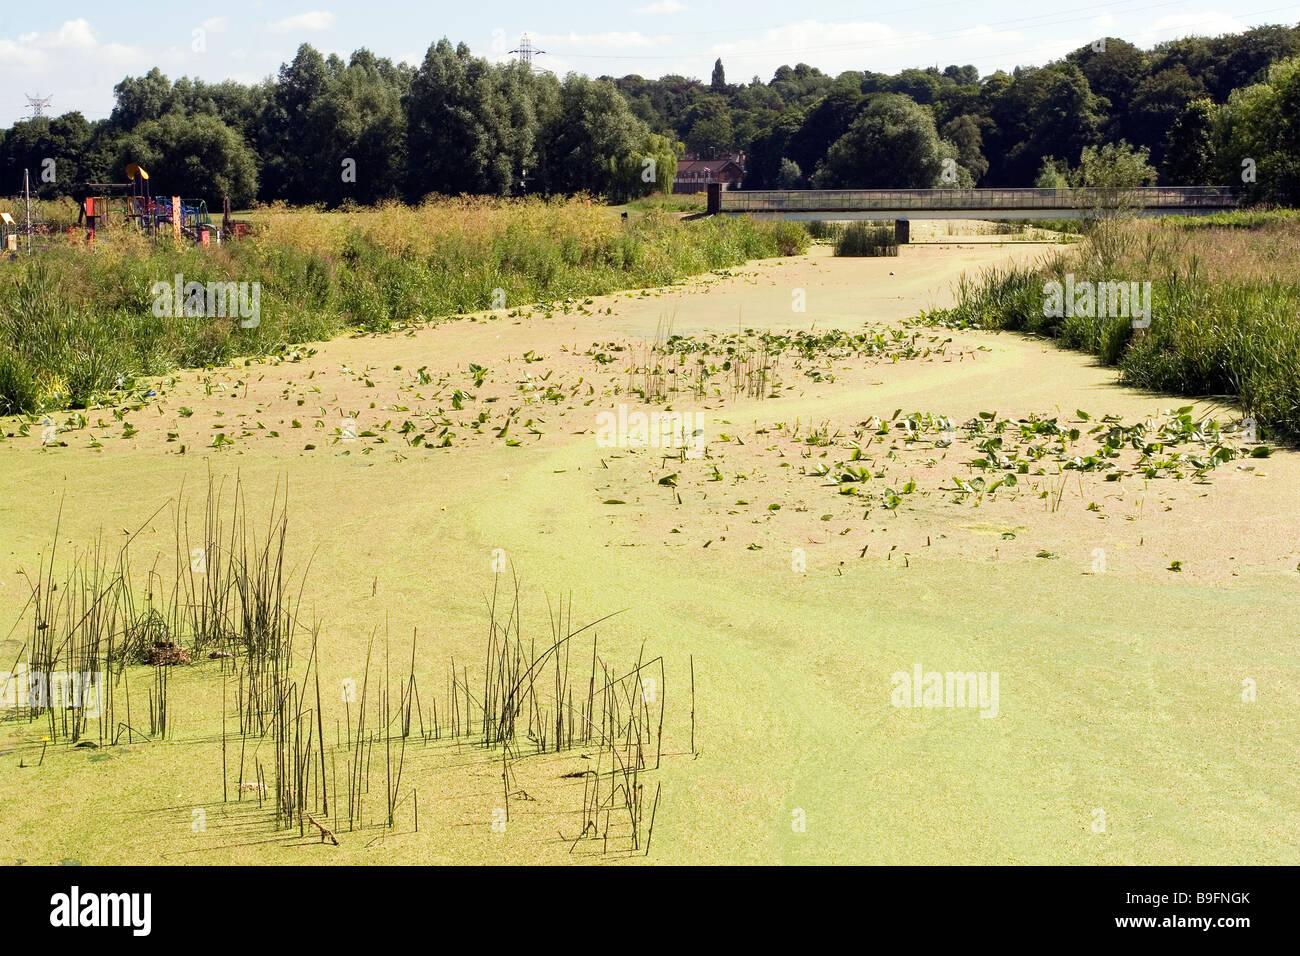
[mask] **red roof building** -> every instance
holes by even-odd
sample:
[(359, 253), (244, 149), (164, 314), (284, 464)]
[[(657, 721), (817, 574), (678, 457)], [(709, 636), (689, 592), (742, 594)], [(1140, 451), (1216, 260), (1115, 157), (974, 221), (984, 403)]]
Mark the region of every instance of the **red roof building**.
[(739, 184), (743, 178), (745, 153), (723, 154), (713, 159), (703, 159), (689, 154), (678, 161), (675, 179), (673, 185), (673, 193), (682, 194), (692, 194), (706, 191), (708, 183), (723, 183), (725, 188)]

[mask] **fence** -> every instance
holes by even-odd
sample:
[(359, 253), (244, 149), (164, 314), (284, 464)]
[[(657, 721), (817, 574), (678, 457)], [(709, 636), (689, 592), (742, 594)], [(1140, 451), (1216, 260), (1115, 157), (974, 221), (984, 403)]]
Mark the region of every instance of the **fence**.
[(1039, 210), (1046, 212), (1124, 206), (1152, 210), (1203, 210), (1236, 208), (1239, 201), (1230, 187), (1193, 186), (1185, 187), (1140, 187), (1121, 189), (1099, 187), (1063, 188), (835, 190), (710, 190), (710, 212), (737, 213), (916, 211), (960, 211), (985, 212)]

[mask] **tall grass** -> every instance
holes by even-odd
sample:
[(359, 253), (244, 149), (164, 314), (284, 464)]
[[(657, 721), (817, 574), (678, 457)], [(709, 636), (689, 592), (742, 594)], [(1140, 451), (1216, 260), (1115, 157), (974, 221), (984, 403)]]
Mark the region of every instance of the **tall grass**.
[[(57, 199), (45, 200), (32, 198), (30, 202), (30, 214), (34, 232), (61, 232), (68, 228), (77, 226), (80, 213), (79, 203), (68, 197), (61, 197)], [(9, 212), (20, 228), (20, 233), (25, 231), (28, 207), (21, 196), (15, 197), (0, 197), (0, 212)]]
[(834, 255), (838, 257), (884, 257), (895, 256), (899, 254), (896, 235), (893, 226), (888, 224), (884, 225), (861, 221), (849, 224), (834, 237)]
[[(275, 353), (293, 343), (325, 339), (348, 327), (375, 330), (495, 308), (504, 303), (508, 310), (568, 298), (678, 282), (691, 275), (734, 266), (748, 260), (803, 252), (809, 237), (798, 225), (716, 217), (686, 222), (659, 208), (627, 221), (585, 201), (443, 199), (412, 207), (395, 205), (349, 214), (272, 207), (254, 214), (257, 237), (216, 247), (179, 247), (117, 229), (90, 248), (63, 239), (35, 256), (0, 264), (0, 414), (92, 406), (122, 379), (229, 362), (238, 356)], [(261, 290), (260, 324), (244, 329), (238, 319), (155, 316), (152, 286), (180, 274), (186, 282), (258, 282)]]
[[(1055, 254), (1036, 263), (991, 269), (977, 279), (960, 279), (956, 308), (928, 314), (927, 318), (941, 323), (1014, 330), (1053, 337), (1065, 346), (1097, 354), (1104, 363), (1118, 367), (1125, 384), (1178, 394), (1236, 396), (1246, 414), (1276, 434), (1300, 440), (1300, 223), (1293, 217), (1274, 217), (1252, 227), (1228, 221), (1216, 227), (1193, 221), (1113, 221), (1097, 226), (1079, 248)], [(1137, 330), (1127, 318), (1051, 317), (1044, 314), (1047, 281), (1063, 281), (1068, 272), (1078, 280), (1152, 282), (1151, 327)]]
[(844, 223), (840, 222), (823, 220), (811, 220), (804, 224), (807, 231), (812, 239), (816, 241), (835, 241), (844, 230)]

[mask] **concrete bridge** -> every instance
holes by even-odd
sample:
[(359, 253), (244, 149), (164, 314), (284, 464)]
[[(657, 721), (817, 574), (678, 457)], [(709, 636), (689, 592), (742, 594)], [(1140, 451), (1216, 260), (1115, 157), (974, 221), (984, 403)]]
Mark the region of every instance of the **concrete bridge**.
[(1083, 218), (1121, 208), (1138, 216), (1201, 215), (1238, 208), (1239, 201), (1231, 188), (1214, 186), (1050, 189), (1028, 188), (988, 189), (807, 190), (722, 190), (719, 184), (708, 184), (708, 213), (724, 215), (749, 215), (759, 219), (818, 220), (876, 220), (955, 219), (1007, 220)]

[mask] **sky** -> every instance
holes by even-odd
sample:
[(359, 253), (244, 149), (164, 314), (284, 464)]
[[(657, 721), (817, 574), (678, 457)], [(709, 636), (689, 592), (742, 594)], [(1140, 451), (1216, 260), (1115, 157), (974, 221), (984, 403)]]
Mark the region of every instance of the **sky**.
[(91, 120), (106, 117), (113, 107), (112, 87), (125, 76), (143, 74), (156, 65), (172, 80), (182, 76), (253, 83), (274, 74), (302, 42), (345, 58), (357, 48), (418, 65), (429, 45), (444, 36), (492, 60), (508, 60), (525, 32), (539, 51), (534, 64), (564, 74), (660, 76), (673, 73), (708, 79), (715, 59), (721, 57), (728, 81), (768, 80), (779, 65), (806, 62), (832, 75), (851, 69), (895, 73), (902, 68), (973, 64), (983, 73), (1045, 63), (1104, 35), (1118, 36), (1144, 47), (1179, 36), (1232, 34), (1263, 23), (1300, 23), (1300, 4), (1271, 0), (1126, 0), (1086, 3), (1075, 0), (920, 0), (916, 3), (762, 0), (565, 0), (492, 2), (385, 0), (225, 0), (221, 3), (188, 3), (183, 0), (131, 0), (127, 5), (87, 0), (0, 0), (0, 128), (28, 114), (27, 96), (50, 97), (49, 115), (78, 110)]

